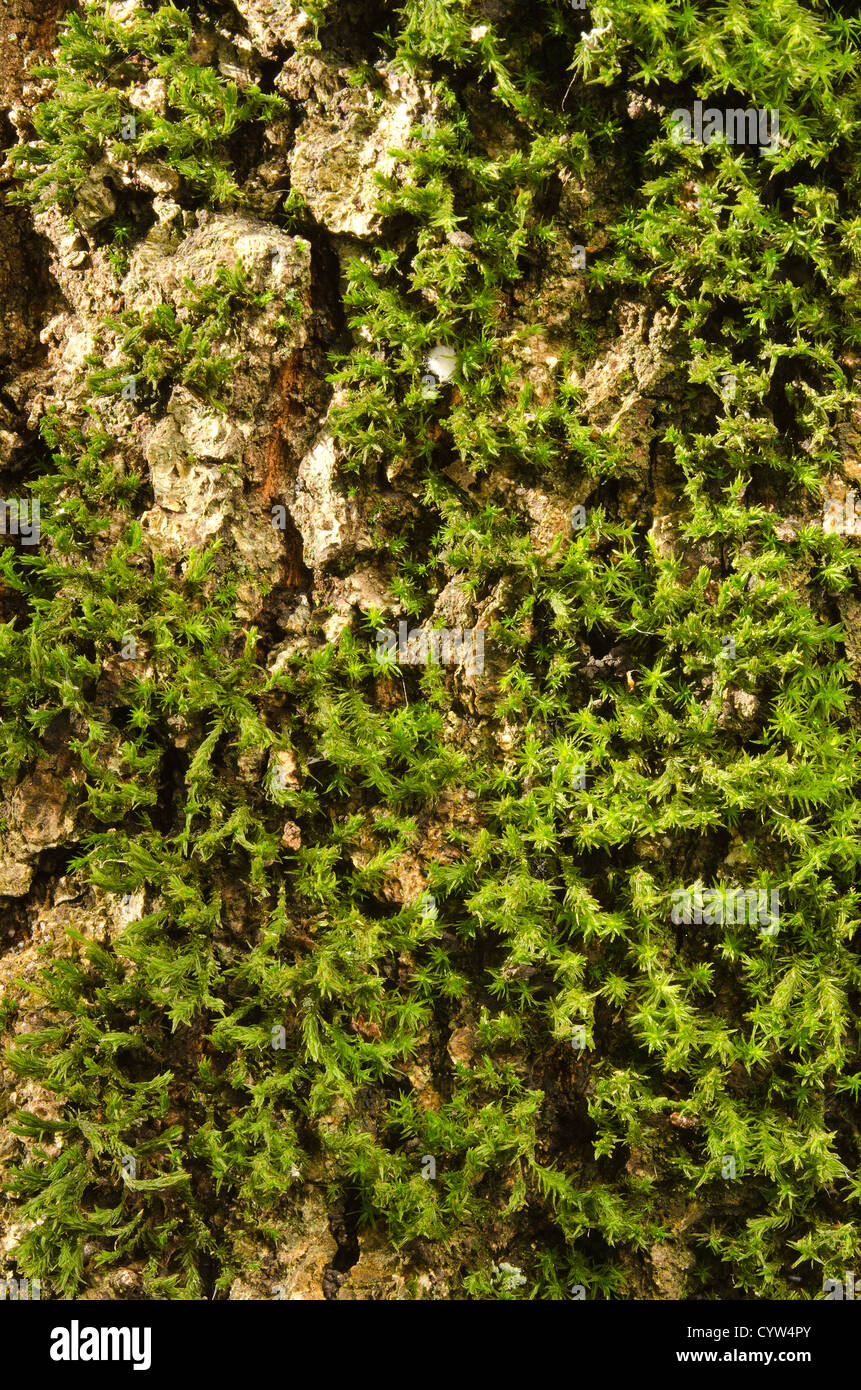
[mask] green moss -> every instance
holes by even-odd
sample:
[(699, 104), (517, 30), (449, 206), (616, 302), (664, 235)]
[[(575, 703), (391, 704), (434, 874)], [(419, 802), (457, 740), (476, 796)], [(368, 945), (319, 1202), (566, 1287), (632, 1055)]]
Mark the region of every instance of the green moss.
[[(171, 4), (159, 4), (150, 11), (141, 5), (130, 18), (120, 21), (109, 17), (101, 0), (88, 0), (80, 13), (73, 13), (61, 31), (57, 65), (38, 68), (35, 75), (53, 80), (54, 94), (39, 106), (34, 117), (37, 140), (12, 152), (26, 199), (71, 210), (85, 178), (99, 161), (157, 160), (180, 173), (186, 189), (208, 202), (223, 206), (239, 198), (239, 187), (229, 167), (226, 146), (236, 131), (250, 122), (267, 121), (286, 107), (280, 98), (262, 93), (254, 83), (240, 87), (213, 68), (195, 63), (188, 55), (194, 27), (190, 13)], [(136, 89), (147, 83), (163, 84), (166, 104), (164, 113), (130, 101)]]
[[(118, 334), (124, 361), (111, 368), (93, 371), (89, 379), (90, 389), (99, 394), (121, 393), (131, 377), (135, 379), (135, 400), (140, 382), (141, 395), (157, 399), (161, 387), (180, 383), (191, 388), (210, 404), (220, 407), (219, 392), (235, 371), (241, 354), (226, 351), (235, 335), (235, 325), (242, 313), (265, 307), (274, 298), (274, 291), (252, 292), (243, 265), (239, 260), (233, 270), (218, 266), (214, 283), (198, 286), (189, 278), (184, 281), (185, 293), (177, 309), (166, 299), (147, 312), (128, 308), (116, 319), (106, 319), (104, 326)], [(285, 305), (293, 319), (301, 314), (301, 306), (293, 290), (285, 292)], [(275, 332), (284, 332), (291, 320), (282, 314), (273, 324)], [(94, 368), (103, 358), (97, 351), (87, 360)]]
[[(383, 706), (370, 629), (296, 656), (269, 677), (233, 615), (236, 575), (213, 581), (213, 554), (193, 557), (181, 580), (145, 560), (134, 520), (106, 559), (95, 554), (106, 511), (135, 512), (143, 480), (123, 476), (98, 433), (49, 424), (53, 468), (38, 485), (47, 501), (46, 554), (1, 562), (30, 612), (0, 632), (6, 767), (25, 767), (49, 724), (73, 712), (89, 834), (78, 867), (100, 889), (147, 894), (148, 910), (107, 948), (83, 944), (33, 985), (57, 1022), (16, 1042), (8, 1062), (64, 1099), (63, 1120), (18, 1119), (29, 1153), (12, 1186), (33, 1226), (18, 1254), (26, 1273), (69, 1293), (81, 1285), (83, 1240), (97, 1239), (104, 1261), (145, 1254), (149, 1297), (197, 1298), (209, 1261), (227, 1288), (237, 1256), (212, 1214), (227, 1205), (240, 1225), (280, 1230), (309, 1162), (321, 1164), (332, 1194), (357, 1193), (363, 1221), (386, 1220), (394, 1242), (465, 1240), (474, 1264), (462, 1287), (468, 1298), (561, 1298), (578, 1282), (594, 1297), (629, 1297), (628, 1272), (673, 1236), (671, 1214), (687, 1204), (692, 1292), (795, 1298), (791, 1269), (803, 1270), (805, 1296), (858, 1259), (858, 897), (857, 702), (836, 605), (857, 578), (853, 547), (812, 522), (780, 527), (781, 508), (809, 516), (834, 460), (833, 427), (854, 393), (847, 353), (858, 345), (858, 176), (846, 155), (856, 103), (857, 22), (783, 0), (691, 10), (607, 3), (597, 38), (581, 44), (578, 14), (554, 3), (476, 28), (465, 3), (411, 3), (396, 17), (391, 56), (416, 72), (434, 71), (442, 115), (435, 136), (409, 147), (410, 178), (382, 182), (381, 207), (403, 230), (409, 253), (380, 249), (351, 262), (346, 303), (357, 346), (333, 364), (338, 436), (354, 486), (374, 488), (379, 466), (407, 469), (423, 502), (420, 516), (378, 510), (378, 544), (403, 610), (422, 619), (453, 574), (477, 608), (495, 601), (488, 642), (500, 671), (472, 723), (481, 757), (446, 730), (454, 689), (436, 671), (410, 672), (408, 701)], [(638, 520), (616, 520), (618, 489), (639, 472), (618, 438), (594, 429), (568, 376), (575, 356), (597, 351), (585, 328), (573, 330), (540, 398), (526, 383), (510, 298), (559, 238), (587, 239), (554, 213), (566, 181), (595, 182), (609, 158), (617, 171), (608, 245), (587, 269), (589, 293), (676, 312), (673, 379), (657, 434), (686, 561), (668, 557)], [(58, 92), (80, 93), (65, 117), (53, 97), (41, 110), (30, 191), (70, 205), (134, 74), (106, 75), (121, 40), (92, 11), (61, 50)], [(197, 338), (166, 314), (123, 321), (126, 355), (154, 386), (182, 379), (216, 394), (223, 362), (206, 354), (233, 311), (229, 295), (196, 304)], [(781, 111), (777, 151), (673, 145), (664, 113), (731, 90)], [(454, 458), (473, 473), (593, 497), (584, 529), (539, 552), (520, 504), (470, 495), (442, 470)], [(780, 891), (780, 933), (720, 921), (682, 932), (671, 920), (672, 892), (695, 881)], [(440, 1062), (438, 1100), (428, 1107), (408, 1080), (411, 1061), (466, 1018), (473, 1035), (471, 1064)], [(163, 6), (120, 51), (173, 71), (188, 36), (187, 16)], [(100, 663), (127, 630), (138, 633), (158, 673), (126, 677), (121, 710), (97, 698)], [(418, 855), (440, 908), (434, 917), (386, 895), (387, 876)], [(302, 772), (299, 787), (242, 771), (244, 756), (291, 749)], [(420, 381), (424, 355), (440, 341), (458, 351), (456, 379), (428, 399)], [(479, 92), (511, 137), (504, 154), (487, 152), (477, 110), (454, 92)], [(217, 201), (233, 177), (206, 153), (188, 185)], [(184, 769), (167, 808), (162, 798), (176, 719), (184, 729)], [(427, 857), (421, 830), (448, 803), (446, 839)], [(189, 69), (208, 123), (225, 92)], [(233, 929), (223, 884), (244, 886), (244, 930)], [(156, 122), (146, 130), (179, 168), (182, 147)], [(285, 809), (301, 827), (302, 848), (287, 851), (279, 838)], [(638, 126), (626, 115), (631, 93), (657, 102)], [(732, 689), (751, 697), (747, 725), (732, 717)], [(720, 401), (724, 372), (736, 374), (736, 396)], [(138, 1179), (121, 1176), (127, 1153), (140, 1159)], [(436, 1179), (421, 1177), (421, 1154), (436, 1157)], [(471, 250), (445, 239), (460, 229), (475, 239)], [(515, 729), (508, 749), (495, 741), (504, 720)], [(39, 1145), (62, 1134), (59, 1158)]]

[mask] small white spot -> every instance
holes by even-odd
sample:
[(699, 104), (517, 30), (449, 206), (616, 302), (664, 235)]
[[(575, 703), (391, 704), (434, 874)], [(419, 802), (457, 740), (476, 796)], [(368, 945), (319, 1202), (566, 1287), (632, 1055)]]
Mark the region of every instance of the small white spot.
[(456, 369), (458, 360), (456, 352), (449, 346), (439, 343), (431, 350), (426, 361), (427, 368), (441, 383), (450, 380)]

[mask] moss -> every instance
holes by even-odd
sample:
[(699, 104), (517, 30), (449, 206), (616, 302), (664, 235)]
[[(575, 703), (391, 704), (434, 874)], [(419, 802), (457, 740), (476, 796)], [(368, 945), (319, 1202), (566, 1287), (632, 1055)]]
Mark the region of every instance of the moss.
[[(236, 201), (240, 189), (230, 169), (227, 148), (233, 134), (248, 122), (267, 121), (286, 106), (251, 82), (240, 88), (213, 68), (196, 63), (188, 55), (194, 27), (190, 13), (171, 4), (140, 5), (133, 15), (121, 21), (110, 17), (100, 0), (88, 0), (79, 13), (73, 13), (61, 32), (57, 64), (36, 69), (35, 75), (53, 81), (55, 93), (40, 105), (34, 118), (38, 139), (13, 151), (12, 157), (21, 176), (23, 197), (46, 204), (54, 201), (65, 211), (73, 209), (85, 179), (100, 161), (157, 160), (179, 173), (187, 190), (218, 206)], [(151, 103), (135, 104), (131, 98), (146, 84), (163, 84), (164, 113)]]
[[(241, 259), (232, 270), (218, 265), (214, 283), (199, 286), (186, 277), (185, 290), (177, 309), (166, 299), (150, 310), (126, 309), (118, 319), (106, 319), (104, 327), (117, 333), (124, 361), (111, 368), (92, 371), (89, 380), (90, 389), (98, 394), (122, 393), (133, 378), (136, 401), (140, 384), (141, 404), (145, 404), (144, 395), (157, 399), (161, 388), (183, 383), (209, 404), (219, 406), (218, 392), (235, 371), (241, 354), (227, 352), (238, 316), (266, 306), (274, 297), (274, 291), (252, 292)], [(285, 313), (273, 322), (274, 332), (282, 335), (302, 309), (294, 290), (284, 292)], [(104, 354), (104, 345), (88, 359), (90, 365), (97, 368)]]
[[(858, 176), (846, 158), (856, 96), (857, 22), (785, 0), (752, 0), (742, 30), (726, 5), (675, 14), (609, 0), (598, 37), (581, 41), (578, 15), (551, 3), (476, 27), (465, 3), (408, 3), (392, 20), (391, 57), (436, 79), (437, 133), (406, 150), (411, 177), (381, 182), (380, 205), (409, 250), (376, 249), (351, 261), (345, 302), (356, 345), (331, 364), (347, 480), (372, 493), (382, 467), (414, 479), (422, 513), (379, 511), (376, 543), (404, 611), (429, 617), (428, 594), (455, 576), (476, 611), (491, 611), (489, 639), (501, 667), (479, 716), (435, 670), (409, 673), (409, 702), (386, 708), (368, 632), (297, 654), (270, 677), (234, 616), (236, 575), (213, 583), (211, 554), (193, 556), (181, 580), (143, 558), (134, 520), (106, 559), (94, 553), (105, 513), (134, 510), (142, 481), (115, 472), (99, 435), (47, 425), (53, 463), (39, 487), (66, 507), (46, 510), (46, 554), (1, 562), (30, 612), (2, 630), (5, 766), (25, 767), (45, 727), (74, 715), (89, 833), (76, 867), (103, 891), (147, 894), (147, 911), (113, 941), (46, 968), (35, 987), (56, 1023), (12, 1046), (8, 1064), (61, 1097), (64, 1119), (16, 1121), (29, 1150), (11, 1185), (32, 1226), (17, 1256), (26, 1273), (67, 1294), (81, 1286), (83, 1241), (97, 1240), (103, 1262), (145, 1257), (148, 1297), (191, 1298), (231, 1283), (238, 1257), (213, 1215), (227, 1205), (240, 1225), (278, 1230), (310, 1164), (400, 1244), (466, 1242), (464, 1295), (479, 1298), (627, 1297), (631, 1268), (660, 1270), (681, 1202), (692, 1262), (671, 1262), (675, 1289), (711, 1296), (797, 1297), (790, 1273), (800, 1267), (809, 1296), (857, 1258), (858, 922), (857, 702), (835, 604), (855, 581), (852, 545), (809, 520), (833, 461), (832, 430), (855, 390), (846, 354), (858, 345)], [(594, 182), (609, 158), (618, 174), (604, 248), (586, 270), (589, 295), (652, 305), (673, 321), (672, 372), (647, 463), (677, 502), (673, 554), (616, 504), (636, 467), (614, 435), (592, 424), (569, 374), (576, 351), (598, 373), (597, 340), (581, 326), (537, 386), (524, 380), (529, 343), (511, 328), (513, 294), (526, 282), (541, 303), (540, 269), (555, 238), (585, 239), (555, 212), (566, 184)], [(72, 26), (29, 154), (30, 192), (68, 206), (125, 102), (132, 71), (106, 76), (118, 52), (174, 74), (186, 50), (188, 18), (166, 5), (121, 40), (92, 8)], [(732, 90), (780, 111), (781, 145), (771, 152), (672, 143), (666, 112)], [(147, 136), (203, 197), (236, 196), (212, 118), (227, 89), (195, 70), (176, 86), (178, 115), (201, 102), (207, 131), (192, 169), (176, 130), (148, 123)], [(683, 933), (671, 919), (672, 892), (696, 883), (780, 891), (780, 933), (720, 920)], [(584, 528), (538, 549), (525, 508), (492, 485), (500, 478), (527, 489), (538, 480), (591, 499)], [(205, 368), (176, 323), (127, 321), (126, 352), (155, 385)], [(121, 710), (98, 697), (99, 658), (128, 629), (140, 633), (159, 675), (127, 676)], [(388, 875), (418, 857), (438, 913), (387, 896)], [(296, 785), (242, 773), (244, 756), (289, 752), (303, 772)], [(456, 375), (430, 399), (421, 390), (422, 362), (440, 341), (457, 352)], [(163, 791), (177, 718), (186, 730), (183, 775), (164, 814)], [(446, 800), (477, 815), (450, 818), (442, 846), (425, 853), (423, 830)], [(417, 1057), (434, 1057), (439, 1096), (429, 1105), (409, 1078)], [(486, 148), (479, 92), (510, 137), (504, 153)], [(245, 928), (233, 928), (224, 885), (241, 885)], [(486, 757), (469, 757), (445, 720), (472, 730)], [(488, 488), (475, 494), (445, 472), (455, 459)], [(281, 844), (284, 811), (301, 827), (301, 848)], [(141, 1177), (122, 1178), (126, 1153), (139, 1158)], [(570, 70), (553, 57), (561, 43), (578, 55)], [(194, 309), (204, 325), (230, 298)], [(468, 1061), (445, 1051), (456, 1026)], [(436, 1179), (422, 1177), (419, 1156), (436, 1158)], [(49, 1157), (42, 1141), (62, 1134), (62, 1154)], [(248, 120), (266, 109), (246, 88)]]

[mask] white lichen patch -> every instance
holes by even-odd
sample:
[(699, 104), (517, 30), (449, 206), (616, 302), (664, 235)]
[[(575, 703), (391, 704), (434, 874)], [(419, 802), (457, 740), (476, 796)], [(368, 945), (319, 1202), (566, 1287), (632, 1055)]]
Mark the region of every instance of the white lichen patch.
[(411, 129), (419, 122), (425, 103), (419, 84), (405, 74), (384, 73), (385, 95), (365, 89), (340, 89), (333, 98), (325, 89), (331, 82), (331, 71), (319, 73), (319, 89), (324, 95), (323, 104), (311, 110), (299, 127), (289, 161), (291, 185), (304, 198), (316, 219), (332, 233), (360, 238), (372, 237), (382, 225), (378, 211), (379, 189), (375, 175), (390, 176), (399, 166), (398, 156), (392, 151), (407, 149)]

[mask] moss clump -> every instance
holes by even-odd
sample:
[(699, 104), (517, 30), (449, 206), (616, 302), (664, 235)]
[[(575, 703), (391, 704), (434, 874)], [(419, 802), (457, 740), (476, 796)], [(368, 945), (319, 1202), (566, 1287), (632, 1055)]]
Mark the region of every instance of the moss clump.
[[(57, 65), (37, 67), (34, 75), (52, 80), (55, 92), (35, 111), (36, 140), (13, 151), (12, 158), (22, 179), (22, 198), (73, 211), (79, 189), (99, 161), (156, 160), (178, 172), (188, 193), (219, 207), (237, 200), (239, 187), (230, 167), (228, 149), (233, 136), (250, 122), (268, 121), (286, 105), (278, 96), (264, 94), (254, 82), (241, 85), (222, 76), (216, 68), (195, 62), (189, 52), (194, 33), (192, 15), (171, 4), (157, 6), (150, 12), (143, 5), (123, 21), (111, 17), (101, 0), (89, 0), (80, 13), (73, 13), (61, 32)], [(163, 100), (131, 100), (148, 89), (163, 92)]]
[[(236, 575), (212, 581), (212, 554), (194, 556), (180, 582), (142, 555), (135, 520), (106, 559), (96, 545), (106, 511), (136, 511), (141, 482), (109, 467), (110, 444), (95, 432), (49, 427), (53, 469), (37, 486), (63, 502), (45, 521), (46, 553), (2, 564), (29, 609), (1, 635), (6, 766), (25, 766), (49, 724), (74, 716), (89, 832), (76, 867), (99, 889), (146, 896), (147, 910), (112, 941), (45, 968), (35, 986), (53, 1022), (11, 1048), (8, 1063), (64, 1100), (62, 1120), (18, 1119), (29, 1153), (11, 1184), (32, 1227), (18, 1251), (23, 1270), (67, 1294), (81, 1286), (85, 1238), (105, 1263), (145, 1255), (147, 1295), (183, 1298), (230, 1286), (239, 1259), (219, 1215), (279, 1239), (308, 1168), (400, 1244), (463, 1241), (470, 1273), (451, 1288), (476, 1298), (562, 1298), (574, 1283), (601, 1297), (664, 1296), (648, 1253), (686, 1241), (685, 1291), (703, 1296), (809, 1297), (858, 1258), (858, 910), (857, 690), (838, 606), (859, 579), (853, 545), (816, 524), (819, 495), (835, 462), (834, 425), (857, 394), (859, 184), (850, 142), (856, 104), (857, 23), (824, 6), (769, 0), (682, 10), (608, 2), (588, 18), (552, 2), (477, 25), (463, 0), (411, 0), (391, 18), (390, 58), (435, 80), (438, 126), (409, 147), (410, 178), (382, 183), (381, 208), (403, 238), (352, 260), (346, 299), (356, 346), (332, 363), (336, 430), (354, 486), (368, 490), (403, 469), (423, 504), (380, 509), (377, 541), (403, 611), (425, 619), (452, 578), (485, 621), (496, 670), (479, 705), (436, 668), (409, 672), (395, 701), (366, 630), (310, 645), (267, 674), (233, 614)], [(589, 414), (584, 353), (599, 341), (563, 325), (536, 348), (554, 265), (600, 221), (566, 222), (565, 188), (596, 183), (610, 161), (605, 245), (588, 254), (583, 312), (640, 301), (665, 334), (667, 380), (620, 378), (622, 395), (647, 395), (650, 448), (623, 434), (624, 409), (600, 429)], [(57, 92), (88, 90), (83, 144), (51, 98), (21, 167), (41, 170), (29, 190), (69, 203), (140, 64), (163, 64), (181, 101), (188, 16), (163, 6), (122, 37), (120, 76), (108, 77), (121, 39), (91, 6), (61, 50)], [(673, 144), (668, 112), (739, 91), (732, 105), (779, 107), (781, 140), (773, 150)], [(672, 920), (673, 892), (695, 884), (780, 893), (780, 932), (718, 918), (686, 931)], [(192, 344), (159, 318), (127, 324), (126, 350), (154, 382), (184, 379)], [(522, 494), (542, 483), (589, 504), (583, 527), (540, 548)], [(100, 698), (98, 680), (107, 646), (136, 631), (155, 670), (126, 678), (121, 705)], [(387, 892), (391, 876), (417, 857), (439, 908), (432, 914)], [(196, 195), (236, 194), (212, 140), (187, 178)], [(441, 342), (457, 353), (456, 375), (429, 397), (420, 381), (426, 356)], [(186, 156), (157, 121), (145, 130), (179, 169)], [(651, 527), (659, 497), (672, 499), (672, 546)], [(415, 1080), (417, 1056), (435, 1059), (431, 1101)], [(182, 730), (182, 776), (167, 779), (178, 720)], [(301, 834), (294, 849), (280, 838), (286, 810)], [(488, 148), (488, 125), (506, 130), (505, 150)], [(428, 826), (440, 814), (445, 830), (428, 850)], [(315, 8), (322, 43), (332, 8)], [(127, 1153), (147, 1176), (122, 1177)], [(279, 778), (279, 753), (302, 775)]]
[[(199, 286), (188, 276), (184, 282), (185, 292), (176, 308), (166, 299), (145, 312), (137, 308), (126, 309), (118, 318), (105, 320), (105, 327), (117, 333), (124, 360), (111, 368), (94, 370), (89, 379), (90, 389), (99, 394), (121, 394), (131, 378), (135, 381), (135, 400), (140, 379), (142, 405), (146, 393), (151, 401), (159, 395), (160, 388), (184, 384), (211, 405), (220, 405), (219, 391), (236, 370), (242, 354), (228, 351), (240, 315), (263, 308), (274, 299), (274, 290), (253, 293), (240, 260), (232, 270), (218, 265), (213, 283)], [(294, 291), (287, 291), (284, 301), (285, 312), (273, 324), (277, 332), (283, 330), (302, 310)], [(88, 361), (97, 368), (100, 356), (94, 353)]]

